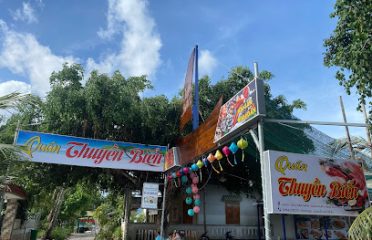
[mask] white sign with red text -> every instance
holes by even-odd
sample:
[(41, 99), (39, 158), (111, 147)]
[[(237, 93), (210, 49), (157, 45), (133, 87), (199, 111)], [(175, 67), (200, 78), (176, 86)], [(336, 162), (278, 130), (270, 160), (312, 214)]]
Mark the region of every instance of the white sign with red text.
[(31, 161), (36, 162), (92, 167), (122, 169), (160, 172), (164, 172), (164, 158), (166, 150), (166, 146), (160, 146), (121, 142), (100, 140), (74, 137), (36, 132), (28, 131), (17, 131), (15, 144), (21, 149), (22, 155)]
[(368, 193), (364, 174), (362, 166), (360, 162), (353, 160), (344, 160), (327, 158), (308, 155), (274, 151), (265, 151), (265, 189), (267, 195), (268, 213), (275, 214), (291, 214), (314, 215), (339, 216), (357, 216), (359, 212), (369, 206)]

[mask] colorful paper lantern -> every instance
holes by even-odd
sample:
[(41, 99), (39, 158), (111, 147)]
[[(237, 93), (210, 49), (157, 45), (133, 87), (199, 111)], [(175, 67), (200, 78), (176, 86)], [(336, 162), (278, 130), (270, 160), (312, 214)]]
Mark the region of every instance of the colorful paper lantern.
[(175, 172), (172, 173), (172, 178), (175, 179), (177, 178), (177, 176)]
[(194, 200), (199, 199), (200, 199), (200, 195), (198, 194), (194, 194), (193, 197)]
[(189, 172), (189, 168), (188, 167), (184, 167), (183, 170), (184, 174), (188, 174)]
[(198, 206), (194, 206), (194, 207), (193, 209), (194, 213), (198, 214), (200, 211), (200, 207)]
[(180, 171), (177, 171), (176, 174), (177, 177), (181, 177), (182, 175)]
[(216, 160), (215, 156), (211, 153), (210, 153), (207, 158), (210, 163), (212, 163)]
[(217, 150), (214, 156), (215, 156), (215, 157), (218, 161), (221, 173), (223, 170), (222, 166), (220, 162), (220, 161), (223, 157), (223, 156), (220, 150)]
[(185, 200), (185, 201), (187, 205), (191, 205), (192, 203), (192, 198), (191, 197), (187, 197)]
[(241, 138), (237, 143), (237, 145), (242, 151), (242, 162), (244, 162), (244, 149), (248, 147), (248, 143), (245, 139)]
[(204, 165), (207, 167), (209, 163), (208, 159), (205, 157), (202, 159)]
[(192, 192), (192, 188), (191, 187), (187, 187), (186, 189), (186, 193), (189, 194), (193, 193)]
[(188, 212), (187, 212), (190, 217), (193, 217), (194, 215), (194, 210), (192, 209), (188, 209)]
[(172, 176), (171, 174), (167, 176), (169, 182), (170, 181), (171, 181), (173, 177)]
[(181, 178), (181, 180), (182, 184), (186, 184), (188, 181), (188, 179), (186, 175), (183, 175)]
[(203, 167), (204, 165), (202, 161), (200, 160), (198, 160), (196, 164), (197, 165), (199, 169)]
[(198, 165), (194, 163), (195, 164), (192, 164), (191, 168), (193, 172), (194, 170), (194, 172), (198, 170), (200, 168), (197, 166)]
[(199, 199), (195, 199), (194, 202), (195, 207), (196, 206), (200, 206), (201, 204), (201, 200)]
[(197, 187), (193, 187), (192, 189), (192, 193), (196, 194), (197, 192), (198, 194), (198, 188)]
[(236, 144), (235, 142), (232, 142), (229, 147), (229, 150), (233, 153), (234, 157), (234, 162), (235, 166), (237, 164), (236, 157), (235, 155), (239, 148)]
[(192, 183), (194, 184), (198, 184), (199, 182), (199, 178), (196, 176), (192, 178)]
[(228, 162), (230, 165), (230, 166), (234, 166), (229, 160), (229, 155), (231, 155), (231, 152), (228, 146), (224, 146), (222, 149), (222, 151), (226, 157)]

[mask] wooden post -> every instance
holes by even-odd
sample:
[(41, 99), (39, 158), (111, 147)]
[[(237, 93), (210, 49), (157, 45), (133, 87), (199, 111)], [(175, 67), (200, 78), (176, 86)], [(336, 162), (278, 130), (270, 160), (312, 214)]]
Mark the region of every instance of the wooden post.
[(127, 240), (128, 238), (128, 228), (130, 216), (131, 204), (132, 199), (131, 192), (132, 192), (131, 189), (127, 188), (125, 191), (125, 201), (124, 214), (124, 218), (123, 235), (123, 240)]

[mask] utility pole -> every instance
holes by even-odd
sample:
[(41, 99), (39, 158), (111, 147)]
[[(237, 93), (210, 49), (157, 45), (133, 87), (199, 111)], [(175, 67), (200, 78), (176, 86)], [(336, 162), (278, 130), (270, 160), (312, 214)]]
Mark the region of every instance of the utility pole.
[[(264, 131), (263, 127), (264, 123), (263, 119), (258, 120), (258, 133), (259, 137), (258, 141), (259, 143), (259, 147), (261, 166), (261, 176), (262, 180), (263, 198), (264, 221), (265, 239), (266, 240), (271, 240), (270, 217), (268, 213), (267, 208), (266, 189), (265, 191), (266, 185), (266, 180), (264, 175), (265, 169), (264, 150), (265, 152), (264, 139)], [(256, 79), (258, 79), (258, 74), (259, 76), (258, 70), (258, 66), (256, 62), (254, 64), (254, 74)]]
[[(351, 158), (354, 160), (355, 160), (355, 157), (351, 141), (351, 139), (348, 126), (346, 125), (345, 127), (347, 139), (350, 153)], [(339, 96), (340, 104), (343, 116), (344, 123), (346, 124), (347, 122), (346, 115), (344, 107), (343, 101), (341, 96)]]

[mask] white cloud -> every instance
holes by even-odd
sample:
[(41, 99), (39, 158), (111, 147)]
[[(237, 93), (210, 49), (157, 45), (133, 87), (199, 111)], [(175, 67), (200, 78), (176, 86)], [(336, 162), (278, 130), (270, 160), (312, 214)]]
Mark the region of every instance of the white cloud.
[(30, 93), (31, 91), (31, 85), (28, 84), (24, 82), (14, 80), (10, 80), (5, 82), (0, 83), (0, 96), (5, 96), (3, 95), (9, 94), (14, 92), (25, 93)]
[(118, 53), (109, 54), (103, 58), (103, 60), (97, 63), (93, 59), (89, 58), (87, 62), (87, 66), (88, 70), (97, 69), (102, 72), (109, 73), (115, 70), (120, 70), (127, 75), (140, 75), (145, 74), (150, 76), (155, 74), (156, 70), (161, 62), (159, 51), (162, 45), (160, 37), (155, 28), (155, 23), (153, 19), (149, 14), (147, 8), (147, 2), (144, 0), (109, 0), (109, 7), (107, 17), (107, 29), (98, 31), (98, 35), (104, 39), (110, 39), (116, 34), (122, 34), (122, 39), (120, 45), (120, 49)]
[(42, 97), (49, 91), (50, 87), (49, 82), (49, 78), (52, 72), (60, 70), (62, 68), (62, 64), (66, 62), (71, 63), (75, 60), (73, 57), (65, 57), (54, 55), (49, 48), (49, 47), (41, 45), (32, 34), (20, 33), (10, 30), (4, 21), (0, 20), (0, 68), (7, 68), (13, 73), (29, 77), (31, 85), (31, 92)]
[(22, 7), (13, 12), (12, 11), (12, 16), (15, 21), (24, 21), (28, 23), (33, 23), (38, 21), (36, 16), (35, 15), (34, 10), (30, 4), (25, 2), (23, 2)]
[(211, 76), (214, 70), (217, 66), (217, 62), (218, 63), (216, 59), (213, 55), (209, 50), (201, 50), (200, 54), (199, 63), (198, 61), (199, 67), (199, 72), (200, 76), (202, 76), (206, 75)]

